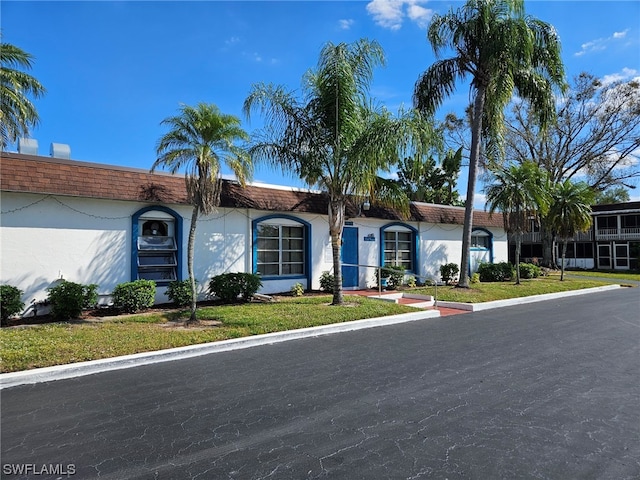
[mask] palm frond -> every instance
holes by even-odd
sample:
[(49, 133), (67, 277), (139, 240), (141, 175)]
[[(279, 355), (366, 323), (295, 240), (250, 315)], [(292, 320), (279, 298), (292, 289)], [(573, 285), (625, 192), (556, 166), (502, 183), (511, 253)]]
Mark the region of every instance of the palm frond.
[(0, 144), (2, 148), (15, 141), (21, 136), (27, 136), (30, 130), (39, 124), (39, 116), (35, 107), (29, 97), (36, 99), (42, 96), (47, 92), (36, 78), (20, 70), (28, 70), (32, 68), (33, 60), (32, 55), (11, 44), (5, 43), (0, 43), (0, 100)]
[(188, 200), (204, 214), (210, 213), (218, 204), (220, 192), (220, 176), (221, 162), (225, 163), (234, 173), (243, 186), (252, 175), (253, 169), (251, 158), (245, 148), (238, 146), (236, 142), (246, 142), (249, 138), (248, 134), (240, 128), (240, 120), (235, 116), (222, 113), (216, 105), (200, 103), (195, 106), (181, 105), (178, 115), (168, 117), (160, 123), (164, 126), (168, 126), (169, 130), (157, 142), (156, 149), (158, 157), (151, 167), (151, 171), (161, 168), (167, 169), (174, 174), (184, 169)]

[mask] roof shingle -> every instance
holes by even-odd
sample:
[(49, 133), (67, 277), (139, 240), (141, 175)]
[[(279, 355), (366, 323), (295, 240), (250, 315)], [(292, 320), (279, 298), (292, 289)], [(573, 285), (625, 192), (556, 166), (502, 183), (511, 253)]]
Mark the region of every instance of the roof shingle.
[[(173, 204), (188, 204), (184, 176), (164, 173), (152, 173), (139, 169), (3, 152), (0, 156), (0, 187), (2, 191), (84, 197), (117, 200)], [(250, 185), (244, 188), (232, 181), (224, 181), (221, 196), (221, 207), (234, 208), (246, 208), (269, 211), (280, 211), (326, 215), (328, 210), (328, 199), (326, 194), (299, 190)], [(367, 211), (359, 212), (363, 217), (402, 221), (411, 220), (439, 224), (464, 224), (464, 208), (413, 202), (410, 208), (410, 218), (405, 218), (396, 210), (374, 205)], [(500, 215), (491, 216), (486, 212), (475, 210), (474, 215), (474, 226), (502, 227), (502, 219)], [(348, 216), (358, 215), (356, 205), (350, 204), (347, 209)]]

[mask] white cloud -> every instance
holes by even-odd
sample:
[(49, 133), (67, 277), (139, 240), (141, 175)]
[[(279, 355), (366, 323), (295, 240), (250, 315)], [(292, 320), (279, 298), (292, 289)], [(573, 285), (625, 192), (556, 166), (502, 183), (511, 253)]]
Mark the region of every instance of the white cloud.
[(367, 11), (373, 18), (376, 24), (382, 27), (393, 30), (397, 30), (401, 28), (403, 22), (406, 17), (415, 22), (422, 28), (426, 27), (433, 14), (432, 10), (422, 7), (421, 4), (427, 3), (427, 0), (371, 0), (367, 5)]
[(407, 7), (407, 13), (410, 19), (417, 23), (420, 28), (426, 28), (430, 20), (433, 15), (434, 11), (430, 9), (428, 9), (416, 4), (412, 4)]
[(613, 37), (615, 39), (622, 38), (626, 37), (626, 35), (629, 30), (630, 29), (627, 29), (621, 32), (614, 32)]
[(402, 12), (403, 0), (373, 0), (367, 4), (367, 12), (373, 16), (375, 23), (385, 28), (396, 30), (401, 27), (404, 13)]
[(601, 81), (605, 85), (620, 81), (640, 80), (640, 71), (633, 69), (627, 68), (625, 67), (619, 72), (604, 76)]
[(231, 37), (225, 41), (225, 43), (228, 47), (229, 46), (236, 44), (240, 42), (240, 38), (236, 36), (233, 36)]
[(342, 30), (349, 30), (354, 23), (354, 20), (352, 19), (343, 19), (339, 20), (339, 28)]
[(599, 38), (585, 43), (581, 45), (581, 50), (573, 54), (576, 56), (582, 56), (589, 53), (601, 51), (605, 50), (612, 43), (617, 40), (625, 39), (628, 29), (621, 32), (614, 32), (610, 37), (604, 38)]
[(261, 54), (257, 52), (243, 52), (242, 55), (246, 58), (256, 63), (272, 65), (277, 65), (280, 61), (276, 58), (266, 58)]
[(487, 198), (485, 194), (480, 192), (476, 192), (474, 195), (474, 209), (480, 210), (484, 210), (486, 206)]

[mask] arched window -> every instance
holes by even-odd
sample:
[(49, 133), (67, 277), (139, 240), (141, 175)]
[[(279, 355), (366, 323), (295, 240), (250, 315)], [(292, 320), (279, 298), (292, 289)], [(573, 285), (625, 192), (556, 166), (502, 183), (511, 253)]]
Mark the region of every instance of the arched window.
[(181, 280), (182, 236), (182, 217), (173, 210), (160, 206), (142, 208), (132, 216), (132, 280), (141, 279), (155, 280), (158, 285), (165, 285), (172, 280)]
[(382, 242), (381, 251), (380, 265), (388, 265), (403, 266), (406, 271), (416, 273), (418, 269), (418, 231), (412, 226), (396, 222), (381, 227), (380, 232), (380, 237)]
[(470, 250), (469, 267), (469, 273), (475, 273), (481, 263), (493, 263), (493, 234), (486, 229), (477, 227), (472, 229)]
[(295, 278), (309, 278), (310, 234), (311, 227), (309, 223), (289, 215), (277, 216), (273, 215), (259, 218), (252, 222), (253, 234), (253, 272), (259, 274), (264, 278), (288, 277)]

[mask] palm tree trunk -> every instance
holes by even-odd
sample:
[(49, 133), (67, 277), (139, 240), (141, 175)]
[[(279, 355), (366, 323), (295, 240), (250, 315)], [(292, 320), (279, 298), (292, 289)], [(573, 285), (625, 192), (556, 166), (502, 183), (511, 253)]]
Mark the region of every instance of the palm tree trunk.
[(550, 268), (555, 269), (557, 265), (556, 259), (554, 253), (554, 249), (553, 232), (546, 226), (544, 220), (540, 226), (540, 232), (542, 244), (542, 248), (543, 258), (542, 265)]
[(341, 267), (341, 243), (342, 231), (344, 224), (344, 219), (345, 207), (344, 202), (337, 200), (331, 200), (329, 203), (329, 209), (328, 216), (332, 250), (334, 275), (334, 285), (332, 305), (343, 305), (343, 300), (342, 276)]
[(190, 317), (186, 323), (195, 323), (197, 320), (196, 314), (197, 304), (197, 295), (194, 271), (194, 257), (195, 237), (199, 208), (198, 206), (194, 206), (193, 208), (189, 233), (188, 242), (187, 262), (188, 264), (188, 273), (191, 286), (191, 292), (192, 296), (191, 301), (191, 308)]
[(564, 280), (565, 262), (565, 258), (568, 241), (568, 240), (564, 239), (562, 248), (561, 265), (561, 279), (559, 280), (563, 281)]
[(484, 108), (485, 96), (485, 91), (484, 87), (479, 87), (474, 101), (474, 109), (472, 125), (472, 134), (466, 202), (465, 209), (462, 244), (462, 252), (460, 268), (460, 278), (457, 286), (460, 288), (469, 288), (469, 276), (471, 235), (473, 224), (473, 207), (477, 175), (477, 168), (479, 163), (480, 153), (480, 143), (482, 131), (482, 113)]
[(519, 266), (520, 264), (521, 246), (522, 242), (522, 233), (518, 232), (516, 234), (516, 244), (515, 259), (516, 281), (516, 285), (520, 285), (521, 282)]

